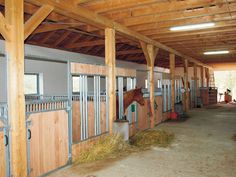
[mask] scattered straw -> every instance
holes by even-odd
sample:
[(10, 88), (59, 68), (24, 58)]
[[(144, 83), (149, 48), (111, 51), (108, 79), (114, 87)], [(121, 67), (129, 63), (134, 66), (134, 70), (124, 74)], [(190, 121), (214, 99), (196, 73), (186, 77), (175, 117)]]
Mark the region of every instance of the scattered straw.
[(118, 134), (109, 135), (105, 136), (98, 140), (95, 144), (85, 151), (81, 153), (79, 157), (75, 162), (75, 164), (93, 162), (98, 160), (102, 160), (110, 158), (114, 159), (117, 158), (122, 157), (133, 152), (137, 152), (141, 150), (144, 150), (153, 145), (157, 145), (161, 147), (168, 147), (174, 138), (174, 134), (163, 130), (148, 130), (136, 134), (136, 135), (131, 138), (130, 143), (124, 141), (122, 136)]
[(157, 145), (161, 147), (168, 147), (174, 138), (174, 134), (170, 132), (164, 130), (160, 130), (150, 129), (152, 130), (148, 130), (141, 132), (137, 133), (135, 136), (131, 138), (131, 144), (140, 148), (147, 148), (153, 145)]
[(122, 136), (118, 134), (113, 134), (115, 135), (109, 135), (105, 136), (100, 139), (92, 146), (87, 150), (81, 153), (81, 154), (77, 160), (75, 161), (79, 163), (85, 163), (100, 160), (104, 159), (109, 158), (109, 157), (114, 158), (119, 156), (121, 151), (125, 151), (129, 148), (129, 144), (128, 143), (124, 141)]
[(232, 140), (235, 141), (236, 141), (236, 135), (235, 133), (232, 137)]

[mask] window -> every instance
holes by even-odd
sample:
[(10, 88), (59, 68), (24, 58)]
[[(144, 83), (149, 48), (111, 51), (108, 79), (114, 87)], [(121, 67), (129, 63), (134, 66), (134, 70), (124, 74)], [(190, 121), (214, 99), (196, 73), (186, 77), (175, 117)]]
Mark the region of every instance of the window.
[(72, 87), (73, 93), (79, 93), (79, 76), (73, 76), (72, 79), (72, 83), (73, 87), (72, 85), (73, 89)]
[(157, 88), (162, 88), (162, 84), (160, 79), (158, 79), (157, 82)]
[(27, 74), (29, 73), (25, 74), (24, 79), (25, 94), (30, 95), (40, 94), (39, 93), (39, 74)]

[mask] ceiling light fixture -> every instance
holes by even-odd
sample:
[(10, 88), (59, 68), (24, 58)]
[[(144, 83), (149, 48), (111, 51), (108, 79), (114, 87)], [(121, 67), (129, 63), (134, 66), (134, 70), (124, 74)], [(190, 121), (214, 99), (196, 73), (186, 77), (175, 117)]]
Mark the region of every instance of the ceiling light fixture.
[(171, 27), (170, 30), (173, 31), (178, 31), (191, 30), (202, 29), (211, 27), (215, 26), (215, 23), (203, 23), (201, 24), (187, 25), (183, 26), (179, 26)]
[(204, 55), (212, 55), (223, 54), (227, 54), (230, 52), (226, 50), (222, 50), (224, 51), (212, 51), (204, 52)]

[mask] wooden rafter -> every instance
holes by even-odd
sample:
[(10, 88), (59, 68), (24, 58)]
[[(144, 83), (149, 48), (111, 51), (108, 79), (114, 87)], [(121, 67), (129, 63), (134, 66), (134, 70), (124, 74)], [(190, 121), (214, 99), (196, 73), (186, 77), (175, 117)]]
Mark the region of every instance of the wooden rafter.
[(0, 13), (0, 32), (4, 38), (5, 40), (9, 41), (10, 40), (10, 36), (8, 30), (9, 32), (10, 27), (9, 29), (9, 25), (5, 19), (5, 18), (1, 12)]
[(52, 12), (53, 8), (52, 6), (48, 5), (43, 5), (43, 6), (39, 8), (39, 10), (35, 13), (34, 14), (29, 20), (27, 20), (26, 24), (25, 22), (24, 33), (25, 39), (33, 32), (46, 17)]
[(202, 63), (195, 59), (185, 55), (183, 55), (177, 51), (160, 43), (138, 33), (133, 31), (122, 25), (106, 18), (93, 12), (81, 7), (76, 7), (69, 3), (64, 1), (44, 0), (27, 0), (27, 2), (31, 2), (37, 5), (46, 4), (50, 5), (54, 7), (56, 12), (73, 19), (80, 19), (82, 22), (97, 26), (98, 27), (103, 28), (108, 27), (116, 29), (116, 31), (135, 41), (142, 41), (149, 44), (154, 45), (154, 46), (165, 50), (187, 59), (200, 65), (202, 65), (206, 67), (210, 67), (209, 66)]

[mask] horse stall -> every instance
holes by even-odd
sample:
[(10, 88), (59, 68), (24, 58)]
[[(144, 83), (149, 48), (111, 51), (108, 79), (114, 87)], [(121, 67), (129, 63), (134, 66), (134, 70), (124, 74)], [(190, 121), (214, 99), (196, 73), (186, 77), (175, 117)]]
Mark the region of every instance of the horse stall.
[(27, 137), (27, 151), (28, 171), (28, 175), (32, 177), (41, 176), (53, 171), (68, 164), (70, 155), (69, 131), (68, 106), (68, 98), (65, 96), (58, 96), (60, 97), (52, 96), (32, 96), (30, 100), (29, 96), (26, 101), (26, 105), (25, 109), (26, 113)]
[[(106, 67), (99, 65), (93, 65), (77, 63), (70, 63), (70, 69), (71, 73), (70, 74), (71, 85), (72, 109), (72, 121), (73, 119), (72, 128), (72, 134), (73, 140), (72, 153), (75, 158), (79, 156), (80, 152), (85, 150), (100, 138), (108, 132), (108, 96), (106, 93), (108, 87), (106, 73)], [(135, 83), (136, 71), (128, 69), (120, 68), (116, 68), (117, 82), (118, 89), (117, 96), (123, 94), (124, 85), (128, 91), (129, 90), (135, 87)], [(131, 111), (137, 108), (136, 107), (130, 106), (127, 110), (127, 117), (129, 121), (130, 131), (133, 132), (132, 128), (137, 120), (135, 114)], [(121, 106), (117, 111), (123, 111)], [(119, 97), (120, 101), (123, 97)]]
[(9, 129), (7, 115), (7, 104), (1, 103), (0, 106), (0, 177), (6, 177), (10, 176), (10, 166), (9, 149), (9, 133), (8, 131)]
[(163, 121), (167, 120), (169, 118), (169, 114), (171, 110), (171, 80), (169, 79), (163, 79), (162, 86), (163, 107)]
[(162, 83), (163, 83), (162, 78), (162, 73), (156, 72), (154, 72), (154, 83), (155, 87), (154, 94), (155, 98), (154, 101), (154, 113), (151, 112), (150, 102), (149, 85), (149, 72), (147, 71), (139, 71), (141, 70), (138, 71), (139, 79), (146, 82), (141, 85), (145, 85), (145, 87), (143, 90), (143, 94), (145, 101), (144, 107), (143, 105), (138, 104), (137, 112), (138, 118), (138, 130), (145, 130), (150, 128), (150, 117), (153, 113), (154, 114), (155, 124), (156, 125), (162, 122), (163, 120), (163, 115), (162, 111), (163, 107), (163, 102)]

